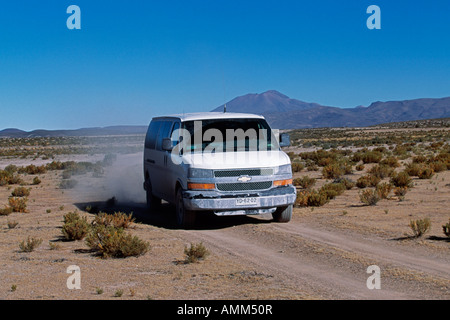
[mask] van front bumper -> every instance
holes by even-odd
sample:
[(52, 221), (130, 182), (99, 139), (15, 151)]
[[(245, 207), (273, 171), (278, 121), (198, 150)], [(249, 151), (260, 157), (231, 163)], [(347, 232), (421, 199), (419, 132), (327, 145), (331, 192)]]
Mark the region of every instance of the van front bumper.
[(239, 193), (235, 192), (231, 193), (227, 192), (209, 191), (194, 191), (188, 190), (183, 193), (184, 206), (187, 210), (202, 211), (213, 211), (218, 215), (260, 214), (272, 212), (274, 208), (292, 205), (296, 199), (296, 188), (293, 186), (284, 186), (262, 191), (251, 191)]

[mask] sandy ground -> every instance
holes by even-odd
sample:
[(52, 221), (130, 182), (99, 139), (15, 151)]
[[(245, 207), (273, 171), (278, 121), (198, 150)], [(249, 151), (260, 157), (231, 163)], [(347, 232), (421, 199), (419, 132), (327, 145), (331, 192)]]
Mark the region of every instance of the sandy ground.
[[(292, 221), (285, 224), (273, 223), (270, 216), (248, 217), (218, 217), (201, 214), (196, 230), (180, 230), (175, 226), (173, 208), (165, 202), (155, 213), (146, 211), (142, 180), (141, 154), (119, 156), (116, 164), (108, 170), (103, 178), (94, 178), (91, 173), (74, 178), (80, 181), (74, 190), (63, 190), (58, 188), (62, 172), (52, 171), (39, 176), (43, 183), (32, 187), (28, 203), (28, 213), (13, 213), (7, 216), (0, 216), (0, 299), (260, 299), (450, 299), (450, 243), (442, 232), (442, 225), (448, 222), (450, 217), (450, 171), (439, 173), (430, 180), (414, 180), (416, 186), (408, 192), (404, 201), (393, 198), (381, 201), (374, 207), (361, 206), (357, 188), (347, 191), (321, 208), (295, 208)], [(116, 211), (133, 212), (137, 222), (129, 232), (150, 243), (152, 249), (143, 256), (123, 259), (102, 259), (89, 253), (84, 241), (63, 241), (61, 235), (62, 218), (68, 212), (77, 210), (92, 220), (94, 215), (84, 211), (88, 205), (112, 213)], [(189, 264), (184, 263), (184, 246), (202, 241), (211, 254), (203, 261)], [(410, 239), (409, 220), (430, 217), (432, 224), (432, 230), (420, 239)], [(81, 273), (81, 289), (67, 289), (67, 268), (72, 265), (79, 266)], [(366, 271), (371, 264), (380, 267), (381, 289), (368, 289), (367, 280), (373, 274)], [(19, 243), (29, 236), (44, 240), (35, 251), (28, 253), (19, 252)], [(6, 205), (12, 189), (4, 185), (0, 190), (0, 206)], [(113, 207), (106, 207), (106, 200), (114, 196), (119, 200)], [(7, 223), (13, 221), (19, 222), (15, 229), (8, 228)], [(29, 184), (34, 176), (28, 174), (25, 179)], [(296, 176), (320, 174), (301, 172)], [(124, 293), (120, 298), (115, 296), (120, 289)], [(355, 180), (361, 172), (348, 176)], [(56, 245), (57, 249), (51, 250), (50, 245)]]

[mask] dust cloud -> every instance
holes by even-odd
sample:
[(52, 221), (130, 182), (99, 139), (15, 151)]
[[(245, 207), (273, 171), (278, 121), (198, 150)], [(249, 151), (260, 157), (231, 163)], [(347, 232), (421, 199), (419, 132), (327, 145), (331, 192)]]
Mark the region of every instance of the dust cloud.
[(90, 202), (94, 203), (99, 202), (104, 202), (114, 197), (116, 204), (123, 204), (141, 206), (145, 205), (146, 201), (146, 196), (143, 187), (143, 152), (129, 154), (117, 154), (111, 164), (103, 167), (104, 171), (101, 176), (86, 175), (73, 177), (77, 182), (75, 188), (70, 191), (71, 196), (75, 202)]
[(116, 159), (111, 166), (105, 168), (105, 171), (103, 180), (105, 188), (105, 191), (115, 197), (118, 202), (142, 203), (146, 202), (145, 192), (143, 188), (143, 153), (135, 153), (137, 154), (117, 155)]

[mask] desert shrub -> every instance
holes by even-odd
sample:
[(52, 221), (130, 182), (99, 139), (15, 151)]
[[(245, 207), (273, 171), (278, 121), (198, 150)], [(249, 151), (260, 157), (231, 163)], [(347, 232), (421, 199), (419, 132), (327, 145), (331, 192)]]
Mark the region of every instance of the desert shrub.
[(59, 188), (62, 189), (72, 189), (76, 186), (78, 182), (76, 180), (72, 179), (67, 179), (60, 181)]
[(17, 175), (12, 175), (10, 178), (8, 183), (12, 185), (17, 184), (24, 184), (24, 180)]
[(386, 165), (376, 165), (372, 167), (368, 172), (370, 174), (381, 179), (383, 179), (392, 175), (394, 170), (390, 167)]
[(319, 159), (317, 164), (322, 167), (325, 167), (331, 165), (335, 160), (332, 158), (328, 157), (324, 157)]
[(450, 220), (449, 218), (449, 222), (441, 227), (443, 227), (443, 232), (446, 236), (450, 238)]
[(404, 171), (401, 172), (397, 174), (394, 174), (391, 178), (391, 182), (394, 186), (399, 187), (411, 187), (412, 185), (412, 180), (408, 173)]
[(424, 218), (426, 219), (412, 220), (411, 220), (409, 225), (415, 237), (420, 237), (429, 231), (431, 226), (431, 222), (429, 218)]
[(333, 199), (337, 196), (342, 194), (346, 189), (346, 187), (344, 183), (330, 183), (323, 185), (318, 191), (319, 193), (324, 194), (326, 195), (327, 199)]
[(337, 153), (335, 152), (328, 151), (324, 150), (318, 150), (316, 151), (299, 153), (299, 156), (304, 160), (309, 160), (314, 163), (314, 164), (319, 165), (319, 163), (325, 161), (330, 161), (328, 160), (323, 160), (321, 159), (329, 158), (334, 161), (337, 157)]
[(377, 147), (373, 149), (373, 151), (377, 151), (382, 153), (387, 152), (387, 149), (385, 147), (381, 146), (379, 147)]
[(430, 162), (429, 164), (430, 168), (432, 168), (434, 172), (441, 172), (447, 170), (447, 164), (441, 161), (438, 161), (434, 162)]
[(9, 182), (9, 178), (11, 175), (12, 174), (4, 170), (0, 170), (0, 186), (3, 186), (8, 184)]
[(41, 179), (40, 181), (39, 177), (35, 176), (37, 177), (34, 177), (32, 183), (33, 185), (37, 185), (41, 183)]
[(21, 184), (25, 182), (18, 176), (18, 175), (8, 171), (2, 170), (0, 170), (0, 186), (8, 185)]
[(343, 184), (343, 185), (347, 191), (351, 189), (355, 186), (355, 182), (348, 178), (338, 178), (333, 181), (333, 183), (338, 184)]
[(41, 239), (28, 237), (26, 241), (24, 239), (19, 245), (19, 247), (22, 252), (31, 252), (35, 249), (41, 244), (43, 240)]
[(18, 173), (37, 174), (42, 174), (47, 172), (46, 165), (36, 166), (32, 164), (25, 167), (18, 168)]
[(0, 209), (0, 216), (6, 216), (12, 213), (13, 211), (14, 210), (10, 207), (6, 206), (2, 209)]
[(346, 162), (341, 162), (341, 164), (340, 164), (342, 171), (343, 169), (344, 174), (352, 174), (353, 172), (352, 165), (350, 163)]
[(4, 171), (9, 172), (7, 173), (13, 174), (17, 172), (18, 168), (16, 165), (11, 164), (7, 166), (4, 169)]
[(356, 185), (358, 188), (375, 187), (379, 183), (381, 179), (380, 178), (369, 174), (370, 175), (361, 176), (361, 177), (357, 179)]
[(27, 213), (27, 203), (28, 199), (25, 197), (11, 197), (7, 200), (9, 201), (9, 206), (12, 208), (13, 212)]
[(145, 254), (149, 249), (149, 243), (142, 240), (137, 237), (125, 233), (123, 228), (117, 228), (110, 226), (100, 225), (95, 225), (94, 224), (86, 238), (86, 244), (104, 258), (125, 258), (131, 256), (139, 256)]
[(299, 172), (304, 169), (304, 168), (303, 164), (302, 164), (298, 162), (295, 162), (291, 164), (292, 170), (294, 172)]
[(26, 197), (30, 195), (30, 189), (23, 187), (18, 187), (14, 189), (11, 194), (12, 197)]
[(383, 156), (383, 155), (381, 152), (377, 151), (366, 151), (361, 155), (361, 159), (365, 164), (370, 163), (376, 163), (380, 162)]
[(309, 195), (311, 192), (311, 190), (307, 190), (303, 191), (297, 192), (296, 198), (295, 205), (300, 207), (304, 207), (308, 206), (308, 201)]
[(52, 162), (47, 164), (46, 167), (47, 170), (62, 170), (63, 168), (63, 164), (59, 161), (52, 161)]
[(425, 165), (420, 171), (418, 176), (420, 180), (421, 179), (430, 179), (434, 174), (434, 173), (433, 169), (429, 166), (427, 166)]
[(70, 212), (64, 216), (64, 223), (62, 229), (62, 233), (66, 240), (82, 240), (88, 233), (90, 229), (90, 225), (87, 221), (87, 217), (82, 217), (76, 212)]
[(191, 242), (190, 247), (185, 246), (184, 250), (185, 258), (185, 262), (188, 263), (194, 263), (204, 259), (209, 255), (209, 252), (203, 244), (204, 243), (192, 244)]
[(116, 228), (128, 228), (135, 220), (136, 219), (132, 217), (132, 214), (128, 214), (121, 212), (117, 212), (111, 215), (112, 214), (108, 214), (101, 212), (94, 218), (93, 224), (100, 224), (106, 226), (112, 226)]
[(355, 169), (358, 171), (361, 171), (365, 169), (365, 166), (363, 164), (360, 164), (356, 165)]
[(448, 171), (450, 168), (450, 151), (445, 151), (447, 152), (442, 152), (437, 155), (434, 157), (429, 159), (428, 162), (431, 163), (441, 162), (446, 164)]
[(392, 156), (384, 159), (380, 162), (380, 164), (385, 165), (392, 168), (396, 168), (400, 166), (400, 163), (399, 163), (397, 158)]
[(312, 187), (316, 183), (316, 179), (315, 178), (311, 178), (307, 176), (304, 176), (300, 178), (296, 178), (293, 180), (293, 184), (296, 186), (300, 186), (303, 188), (308, 189)]
[(415, 164), (424, 163), (428, 160), (427, 159), (426, 157), (422, 155), (419, 155), (412, 158), (412, 163), (417, 163)]
[(344, 171), (340, 165), (336, 163), (332, 163), (334, 164), (327, 165), (323, 168), (322, 173), (324, 178), (327, 179), (334, 179), (338, 178), (344, 174)]
[(60, 250), (61, 248), (61, 246), (59, 244), (49, 241), (49, 249), (52, 250)]
[(82, 219), (78, 211), (73, 211), (68, 213), (63, 216), (63, 222), (66, 223), (70, 223), (76, 220)]
[(378, 184), (376, 187), (376, 192), (377, 192), (380, 199), (387, 199), (389, 194), (391, 191), (393, 186), (389, 183), (385, 182), (384, 183)]
[(399, 145), (394, 148), (393, 153), (398, 156), (403, 156), (407, 155), (408, 150), (407, 147), (406, 147), (402, 145)]
[(407, 165), (406, 164), (405, 172), (410, 176), (419, 176), (420, 173), (422, 169), (422, 165), (418, 163), (414, 162)]
[[(95, 163), (87, 162), (80, 162), (68, 161), (63, 163), (59, 162), (52, 162), (51, 166), (52, 170), (64, 170), (63, 174), (63, 178), (68, 179), (72, 176), (85, 174), (89, 172), (93, 172), (97, 176), (104, 172), (102, 167), (105, 163), (100, 161)], [(105, 161), (109, 163), (110, 159), (107, 158)]]
[(316, 190), (306, 190), (297, 193), (296, 204), (297, 206), (301, 207), (305, 207), (309, 206), (318, 207), (325, 205), (329, 200), (329, 199), (325, 193), (320, 193)]
[(372, 206), (376, 205), (380, 198), (378, 194), (377, 190), (373, 189), (366, 189), (361, 191), (359, 195), (360, 197), (360, 201), (366, 205), (368, 205)]
[(355, 163), (356, 163), (362, 160), (362, 156), (363, 152), (362, 151), (358, 151), (358, 152), (353, 153), (351, 157), (350, 158), (351, 161)]
[(444, 142), (442, 141), (436, 141), (438, 142), (433, 142), (430, 144), (430, 148), (434, 150), (436, 150), (440, 148), (444, 145)]
[(404, 197), (406, 194), (408, 190), (408, 187), (395, 187), (393, 191), (396, 196), (400, 197)]
[(70, 212), (64, 215), (63, 218), (63, 222), (65, 223), (69, 223), (74, 221), (80, 219), (80, 214), (76, 211), (72, 212)]

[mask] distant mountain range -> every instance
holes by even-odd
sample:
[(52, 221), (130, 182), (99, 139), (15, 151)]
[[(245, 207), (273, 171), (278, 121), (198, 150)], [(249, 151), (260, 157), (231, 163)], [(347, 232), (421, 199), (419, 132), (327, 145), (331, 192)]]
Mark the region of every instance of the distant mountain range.
[(0, 131), (0, 137), (18, 138), (45, 137), (69, 137), (92, 136), (119, 135), (145, 134), (147, 130), (147, 126), (110, 126), (108, 127), (102, 127), (84, 128), (72, 130), (34, 130), (29, 132), (17, 129), (12, 128), (6, 129)]
[[(246, 112), (264, 115), (273, 128), (284, 129), (291, 129), (325, 127), (356, 127), (369, 126), (384, 123), (441, 118), (450, 117), (450, 97), (433, 99), (433, 98), (398, 101), (376, 102), (367, 107), (361, 106), (353, 108), (341, 108), (321, 105), (316, 103), (309, 103), (290, 98), (274, 90), (272, 90), (259, 94), (249, 94), (238, 97), (226, 103), (226, 112)], [(212, 111), (224, 111), (224, 104)]]
[[(226, 112), (239, 112), (259, 114), (264, 116), (273, 128), (282, 129), (293, 129), (327, 127), (363, 127), (386, 123), (419, 120), (445, 118), (450, 116), (450, 97), (438, 98), (428, 98), (411, 100), (380, 102), (374, 102), (369, 107), (360, 106), (353, 108), (341, 108), (305, 102), (291, 98), (275, 90), (271, 90), (260, 94), (249, 94), (238, 97), (226, 103)], [(145, 134), (148, 126), (108, 126), (110, 127), (85, 128), (73, 130), (36, 130), (28, 132), (13, 128), (1, 130), (0, 137), (9, 137), (13, 138), (34, 137), (79, 136), (91, 136), (137, 134)], [(211, 111), (223, 112), (224, 104)]]

